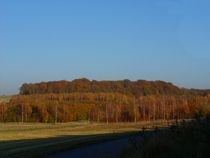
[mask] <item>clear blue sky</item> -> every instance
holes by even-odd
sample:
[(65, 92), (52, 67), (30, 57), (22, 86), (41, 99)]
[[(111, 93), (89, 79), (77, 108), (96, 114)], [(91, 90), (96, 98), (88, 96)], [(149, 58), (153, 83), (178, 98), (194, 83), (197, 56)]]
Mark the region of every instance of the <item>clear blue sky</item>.
[(31, 1), (27, 0), (19, 0), (9, 1), (0, 1), (0, 94), (12, 94), (17, 93), (21, 84), (25, 82), (36, 82), (54, 80), (70, 80), (83, 77), (99, 80), (109, 80), (126, 79), (135, 80), (139, 79), (154, 80), (163, 80), (172, 82), (180, 87), (195, 88), (210, 88), (210, 0), (94, 0), (35, 0)]

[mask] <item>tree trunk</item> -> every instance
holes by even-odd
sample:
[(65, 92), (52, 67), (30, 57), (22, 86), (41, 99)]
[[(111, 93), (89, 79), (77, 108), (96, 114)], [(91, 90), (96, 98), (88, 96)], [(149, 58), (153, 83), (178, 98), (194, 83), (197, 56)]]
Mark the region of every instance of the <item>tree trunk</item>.
[(108, 124), (109, 123), (108, 116), (108, 105), (106, 103), (106, 123)]
[(135, 124), (137, 121), (137, 117), (136, 114), (137, 116), (136, 107), (136, 102), (134, 97), (133, 109), (134, 113), (134, 120)]
[(55, 105), (55, 125), (57, 122), (57, 114), (58, 116), (57, 109), (57, 105)]
[(24, 120), (24, 108), (22, 103), (21, 105), (21, 121), (23, 124)]
[(153, 104), (153, 121), (157, 120), (156, 119), (156, 106), (157, 105)]

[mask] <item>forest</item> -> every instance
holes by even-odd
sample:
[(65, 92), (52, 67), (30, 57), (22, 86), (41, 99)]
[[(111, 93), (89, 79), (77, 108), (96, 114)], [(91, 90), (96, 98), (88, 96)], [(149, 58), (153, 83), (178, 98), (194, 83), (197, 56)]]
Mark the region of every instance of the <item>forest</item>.
[(207, 95), (210, 91), (210, 90), (209, 90), (187, 89), (178, 87), (169, 82), (159, 81), (148, 81), (144, 80), (132, 81), (128, 80), (108, 81), (99, 81), (93, 80), (91, 81), (85, 78), (80, 78), (82, 79), (76, 79), (72, 81), (58, 81), (44, 82), (32, 84), (28, 84), (26, 83), (21, 86), (20, 90), (20, 94), (23, 95), (39, 94), (54, 93), (60, 93), (87, 92), (97, 93), (102, 92), (106, 93), (110, 92), (114, 93), (116, 92), (127, 95), (132, 95), (136, 96), (145, 95), (143, 96), (150, 95)]
[(83, 78), (71, 81), (62, 81), (46, 82), (31, 84), (23, 84), (20, 89), (20, 94), (12, 97), (8, 103), (0, 103), (0, 122), (37, 122), (52, 123), (78, 121), (101, 122), (111, 123), (109, 122), (132, 122), (156, 120), (187, 119), (197, 117), (202, 117), (210, 113), (210, 90), (201, 90), (180, 88), (170, 83), (162, 81), (147, 81), (143, 80), (135, 81), (126, 80), (118, 81), (91, 81)]

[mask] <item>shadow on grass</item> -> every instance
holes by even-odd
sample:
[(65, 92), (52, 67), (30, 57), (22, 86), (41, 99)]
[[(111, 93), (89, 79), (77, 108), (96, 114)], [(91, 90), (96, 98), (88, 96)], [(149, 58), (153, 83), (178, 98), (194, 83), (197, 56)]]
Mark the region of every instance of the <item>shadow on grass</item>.
[[(56, 153), (86, 146), (93, 144), (116, 140), (121, 139), (128, 138), (128, 140), (141, 134), (143, 133), (141, 132), (125, 132), (123, 133), (116, 133), (104, 134), (82, 135), (66, 135), (48, 138), (36, 139), (13, 140), (5, 141), (0, 141), (0, 157), (3, 158), (35, 158), (46, 157), (55, 153)], [(152, 131), (147, 131), (148, 136), (151, 132)]]
[(174, 158), (209, 158), (210, 152), (210, 119), (207, 119), (209, 118), (201, 120), (188, 122), (184, 122), (179, 126), (172, 126), (169, 128), (151, 136), (146, 138), (142, 143), (138, 142), (141, 146), (140, 148), (136, 149), (132, 147), (126, 148), (122, 151), (120, 158), (169, 158), (167, 157)]

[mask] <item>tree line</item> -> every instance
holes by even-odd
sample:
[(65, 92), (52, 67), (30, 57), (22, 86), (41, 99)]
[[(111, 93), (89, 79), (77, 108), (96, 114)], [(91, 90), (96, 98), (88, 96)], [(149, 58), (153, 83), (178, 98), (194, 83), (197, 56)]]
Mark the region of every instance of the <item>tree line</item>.
[(88, 92), (75, 92), (71, 93), (51, 93), (41, 94), (21, 95), (13, 96), (9, 103), (0, 103), (0, 122), (44, 122), (49, 123), (77, 121), (88, 120), (86, 121), (103, 122), (131, 122), (155, 120), (161, 119), (165, 120), (174, 119), (180, 119), (204, 116), (210, 112), (210, 95), (171, 95), (142, 95), (136, 96), (132, 94), (126, 94), (115, 92), (102, 92), (98, 93)]
[(42, 94), (55, 93), (59, 94), (60, 93), (89, 92), (96, 93), (102, 93), (100, 92), (109, 93), (119, 93), (129, 95), (140, 96), (140, 95), (144, 96), (151, 95), (207, 95), (210, 91), (210, 90), (204, 90), (190, 89), (180, 88), (176, 86), (171, 83), (162, 81), (148, 81), (144, 80), (132, 81), (128, 80), (110, 81), (99, 81), (93, 80), (91, 81), (85, 78), (81, 78), (83, 79), (78, 79), (71, 81), (58, 81), (44, 82), (32, 84), (28, 83), (23, 84), (20, 89), (20, 94), (23, 95)]
[(210, 110), (210, 91), (206, 90), (186, 89), (177, 87), (171, 83), (160, 81), (147, 81), (143, 80), (133, 81), (128, 80), (112, 81), (93, 81), (84, 78), (71, 81), (60, 81), (46, 82), (31, 84), (24, 83), (20, 89), (20, 94), (11, 98), (9, 102), (5, 103), (0, 103), (0, 122), (47, 122), (45, 123), (53, 122), (67, 122), (84, 120), (98, 122), (135, 122), (145, 120), (154, 120), (161, 119), (165, 120), (172, 119), (176, 119), (191, 118), (196, 116), (199, 117), (206, 115)]

